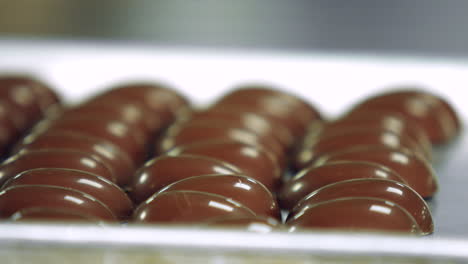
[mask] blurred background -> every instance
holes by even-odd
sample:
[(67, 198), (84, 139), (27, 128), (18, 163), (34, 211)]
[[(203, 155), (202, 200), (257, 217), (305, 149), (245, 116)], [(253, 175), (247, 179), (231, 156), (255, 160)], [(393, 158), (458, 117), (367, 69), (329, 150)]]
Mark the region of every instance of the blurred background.
[(182, 0), (110, 1), (17, 0), (13, 1), (0, 0), (0, 32), (2, 37), (40, 37), (137, 41), (141, 41), (163, 45), (270, 49), (352, 51), (404, 53), (431, 55), (467, 56), (468, 52), (468, 18), (468, 1), (460, 0), (402, 0), (384, 1), (362, 0), (348, 1), (326, 0), (300, 0), (284, 1), (276, 0), (234, 1), (200, 0), (186, 1)]
[(396, 85), (420, 85), (446, 97), (468, 115), (462, 99), (468, 78), (468, 67), (466, 61), (468, 53), (468, 0), (401, 0), (385, 1), (363, 0), (347, 1), (325, 0), (262, 0), (252, 1), (184, 0), (126, 1), (0, 0), (0, 71), (26, 71), (39, 76), (58, 88), (71, 100), (77, 101), (95, 91), (122, 81), (137, 79), (150, 79), (169, 83), (180, 89), (195, 101), (205, 103), (211, 101), (234, 85), (246, 82), (264, 82), (281, 87), (312, 101), (326, 113), (337, 114), (362, 97)]

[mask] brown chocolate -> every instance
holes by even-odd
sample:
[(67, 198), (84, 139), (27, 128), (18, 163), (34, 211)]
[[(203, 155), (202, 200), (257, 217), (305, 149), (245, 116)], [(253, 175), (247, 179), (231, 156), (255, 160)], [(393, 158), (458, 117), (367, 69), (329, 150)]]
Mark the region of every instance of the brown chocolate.
[(21, 152), (4, 161), (0, 167), (0, 185), (2, 185), (9, 179), (27, 170), (39, 168), (62, 168), (79, 170), (95, 174), (110, 180), (115, 181), (114, 176), (109, 168), (97, 158), (91, 154), (76, 151), (66, 150), (58, 150), (54, 149), (48, 150), (34, 150)]
[(129, 184), (135, 169), (135, 165), (128, 155), (117, 146), (112, 143), (102, 139), (78, 133), (67, 131), (48, 131), (38, 136), (32, 135), (25, 138), (23, 140), (16, 148), (16, 153), (22, 149), (30, 150), (53, 149), (73, 150), (91, 154), (96, 156), (111, 169), (117, 183), (122, 186)]
[(251, 107), (248, 109), (254, 109), (255, 112), (274, 116), (281, 119), (281, 123), (285, 126), (296, 136), (301, 136), (303, 135), (308, 124), (314, 120), (321, 119), (321, 116), (317, 110), (303, 100), (297, 97), (266, 86), (250, 85), (246, 85), (237, 88), (220, 99), (217, 103), (217, 105), (238, 105), (244, 107)]
[(206, 221), (212, 218), (217, 218), (225, 216), (255, 216), (255, 213), (246, 207), (234, 201), (223, 196), (208, 193), (192, 191), (172, 191), (162, 193), (149, 199), (139, 206), (134, 213), (133, 220), (137, 222), (162, 223), (189, 223)]
[(232, 140), (254, 146), (258, 146), (268, 150), (274, 155), (279, 164), (285, 164), (285, 150), (281, 144), (273, 137), (261, 137), (254, 133), (245, 129), (243, 129), (229, 123), (214, 123), (210, 121), (189, 121), (171, 127), (160, 144), (159, 147), (161, 154), (177, 146), (194, 143), (212, 140)]
[(38, 207), (62, 210), (63, 209), (72, 211), (81, 214), (90, 215), (102, 220), (111, 221), (115, 221), (116, 217), (108, 207), (96, 199), (91, 196), (76, 190), (56, 186), (36, 185), (19, 185), (7, 188), (0, 191), (0, 218), (9, 218), (17, 212), (30, 208), (36, 208)]
[(317, 166), (326, 162), (341, 160), (360, 161), (366, 161), (378, 163), (391, 169), (400, 175), (408, 184), (411, 187), (419, 193), (422, 197), (427, 198), (434, 195), (438, 188), (437, 177), (430, 164), (418, 156), (404, 149), (393, 149), (382, 147), (377, 147), (358, 147), (352, 148), (338, 152), (330, 153), (319, 158), (315, 164)]
[(356, 114), (356, 112), (371, 112), (376, 110), (380, 110), (397, 112), (421, 126), (426, 132), (433, 143), (443, 143), (448, 141), (458, 134), (461, 126), (458, 118), (453, 108), (443, 99), (432, 94), (415, 89), (410, 89), (406, 90), (396, 91), (386, 93), (369, 98), (352, 109), (351, 113)]
[(379, 130), (368, 130), (364, 128), (357, 128), (359, 129), (346, 130), (341, 133), (337, 133), (332, 135), (325, 134), (317, 139), (317, 141), (306, 146), (299, 153), (297, 157), (296, 166), (302, 166), (298, 168), (302, 168), (312, 163), (316, 158), (328, 153), (345, 150), (349, 148), (360, 146), (383, 146), (395, 149), (405, 148), (422, 157), (427, 160), (431, 159), (430, 154), (425, 153), (422, 147), (406, 135), (399, 135), (391, 131)]
[(131, 215), (133, 208), (133, 204), (123, 190), (108, 180), (97, 175), (81, 171), (68, 169), (46, 168), (40, 168), (25, 171), (12, 178), (6, 182), (3, 188), (7, 188), (11, 186), (26, 185), (45, 185), (56, 186), (78, 190), (91, 196), (103, 203), (120, 219), (125, 219)]
[(188, 114), (179, 118), (179, 120), (187, 121), (189, 119), (189, 121), (206, 122), (219, 123), (217, 122), (228, 123), (239, 128), (247, 129), (261, 137), (273, 137), (282, 144), (283, 148), (288, 148), (292, 144), (294, 139), (290, 132), (279, 123), (272, 119), (269, 119), (257, 113), (251, 111), (245, 110), (241, 107), (237, 108), (223, 108), (220, 107), (216, 108), (208, 108), (202, 111), (191, 112)]
[(81, 117), (73, 118), (59, 119), (50, 123), (47, 131), (68, 131), (87, 135), (106, 140), (116, 145), (128, 154), (133, 161), (137, 164), (141, 163), (146, 157), (146, 139), (143, 131), (138, 130), (119, 120), (109, 120), (91, 116), (81, 116)]
[(199, 143), (189, 144), (175, 148), (167, 154), (171, 156), (176, 156), (182, 154), (188, 154), (205, 156), (218, 159), (232, 164), (241, 170), (241, 174), (251, 177), (259, 181), (263, 184), (270, 190), (275, 190), (278, 186), (281, 173), (280, 165), (277, 162), (274, 156), (266, 150), (241, 143), (233, 141), (212, 140)]
[(428, 234), (434, 232), (434, 226), (429, 208), (425, 201), (411, 188), (404, 184), (390, 180), (373, 178), (375, 179), (355, 179), (342, 181), (327, 185), (309, 194), (297, 203), (296, 207), (292, 211), (292, 215), (299, 211), (305, 206), (311, 205), (322, 202), (335, 199), (349, 197), (370, 197), (383, 199), (395, 203), (408, 211), (416, 221), (424, 234)]
[(253, 179), (242, 175), (229, 175), (217, 174), (215, 175), (204, 175), (187, 178), (173, 183), (161, 189), (156, 195), (162, 192), (184, 190), (197, 191), (211, 193), (221, 195), (232, 199), (242, 204), (250, 209), (258, 215), (270, 216), (276, 219), (280, 219), (280, 212), (276, 200), (268, 189), (264, 185)]
[(159, 156), (149, 161), (135, 173), (130, 190), (130, 194), (133, 200), (138, 204), (145, 200), (162, 188), (174, 182), (187, 178), (200, 175), (225, 174), (237, 174), (241, 172), (237, 167), (223, 161), (209, 157), (193, 155), (187, 155), (172, 156)]
[(284, 184), (279, 194), (279, 199), (281, 207), (285, 209), (291, 209), (304, 197), (310, 193), (324, 186), (345, 180), (363, 178), (372, 178), (387, 179), (405, 183), (406, 182), (399, 174), (392, 170), (377, 163), (362, 161), (331, 161), (319, 166), (306, 168), (301, 171), (294, 177)]
[(331, 200), (303, 207), (298, 211), (287, 221), (287, 225), (291, 226), (292, 231), (303, 228), (310, 228), (326, 230), (354, 231), (391, 232), (415, 234), (421, 234), (421, 230), (413, 217), (403, 208), (394, 203), (382, 199), (363, 197), (355, 197), (351, 198), (343, 198)]

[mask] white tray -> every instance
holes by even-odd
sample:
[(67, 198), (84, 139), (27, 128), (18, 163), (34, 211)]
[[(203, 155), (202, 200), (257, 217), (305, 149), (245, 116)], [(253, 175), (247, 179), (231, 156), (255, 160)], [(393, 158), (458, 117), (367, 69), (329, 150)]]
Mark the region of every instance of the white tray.
[[(381, 57), (361, 54), (309, 54), (263, 53), (259, 52), (176, 49), (125, 44), (80, 42), (36, 41), (0, 39), (0, 72), (13, 71), (26, 71), (37, 75), (52, 85), (71, 102), (78, 102), (93, 93), (122, 81), (144, 79), (159, 80), (172, 84), (197, 103), (207, 104), (234, 85), (244, 82), (259, 81), (275, 84), (307, 99), (329, 116), (337, 115), (359, 99), (377, 92), (379, 88), (400, 84), (422, 85), (449, 100), (463, 117), (468, 116), (467, 103), (468, 63), (438, 58)], [(183, 262), (200, 263), (354, 263), (410, 262), (443, 263), (450, 261), (468, 261), (468, 213), (466, 208), (468, 181), (468, 133), (464, 133), (458, 140), (446, 148), (436, 150), (440, 159), (436, 168), (440, 177), (440, 190), (431, 203), (436, 226), (435, 234), (425, 237), (407, 237), (371, 234), (317, 232), (291, 233), (280, 231), (265, 234), (225, 229), (203, 229), (188, 227), (160, 226), (107, 226), (0, 223), (0, 263), (148, 263), (152, 262), (165, 263)]]

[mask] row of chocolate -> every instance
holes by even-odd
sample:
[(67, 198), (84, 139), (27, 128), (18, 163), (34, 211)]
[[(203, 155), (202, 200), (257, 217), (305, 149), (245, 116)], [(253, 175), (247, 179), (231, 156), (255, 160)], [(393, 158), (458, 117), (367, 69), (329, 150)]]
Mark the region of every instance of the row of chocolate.
[[(153, 222), (179, 222), (205, 221), (215, 216), (212, 209), (205, 205), (196, 209), (189, 198), (193, 191), (217, 194), (240, 201), (233, 193), (242, 193), (229, 177), (216, 175), (216, 171), (196, 170), (203, 166), (201, 161), (186, 167), (191, 173), (181, 173), (180, 169), (166, 164), (189, 164), (187, 154), (214, 158), (234, 165), (237, 169), (226, 173), (240, 173), (264, 184), (273, 193), (277, 192), (281, 208), (290, 211), (285, 224), (292, 230), (303, 228), (329, 228), (351, 230), (375, 230), (422, 234), (432, 233), (434, 228), (430, 210), (423, 198), (430, 198), (437, 191), (437, 179), (430, 163), (432, 159), (432, 144), (447, 143), (459, 133), (460, 123), (454, 111), (444, 100), (426, 92), (412, 90), (392, 92), (365, 100), (339, 119), (329, 122), (323, 121), (317, 111), (301, 99), (269, 88), (259, 87), (247, 87), (238, 89), (224, 96), (208, 109), (188, 114), (182, 114), (157, 145), (156, 150), (165, 155), (150, 162), (137, 176), (132, 191), (137, 200), (149, 199), (139, 206), (134, 216), (136, 221)], [(257, 197), (255, 203), (243, 201), (244, 206), (263, 210), (251, 210), (258, 216), (274, 216), (265, 208), (276, 208), (276, 204), (269, 199)], [(169, 217), (160, 213), (168, 210), (162, 204), (178, 204), (180, 210), (172, 210), (174, 214)], [(298, 171), (294, 178), (281, 180), (288, 165)], [(268, 124), (265, 130), (251, 124), (252, 116)], [(223, 207), (239, 214), (230, 204)], [(216, 178), (217, 183), (211, 186), (206, 182)], [(160, 175), (169, 176), (161, 182)], [(288, 140), (287, 134), (298, 141)], [(185, 212), (196, 212), (196, 217)], [(294, 159), (288, 161), (291, 152)]]
[(137, 173), (129, 193), (137, 203), (141, 203), (135, 211), (133, 221), (160, 224), (165, 222), (222, 224), (226, 223), (259, 224), (270, 227), (282, 220), (275, 194), (281, 184), (281, 178), (288, 166), (288, 154), (305, 134), (307, 127), (311, 122), (320, 118), (318, 112), (303, 100), (275, 90), (251, 87), (247, 89), (238, 89), (226, 95), (208, 108), (201, 110), (187, 111), (180, 113), (176, 122), (172, 125), (155, 145), (157, 156), (144, 165)]
[[(303, 99), (271, 88), (248, 86), (231, 91), (205, 110), (192, 110), (185, 98), (173, 90), (157, 84), (133, 84), (116, 87), (94, 97), (82, 104), (64, 111), (50, 111), (49, 117), (35, 126), (13, 149), (14, 155), (5, 161), (0, 168), (3, 189), (0, 195), (0, 210), (3, 218), (20, 219), (42, 218), (112, 220), (153, 223), (239, 224), (259, 223), (277, 227), (281, 221), (280, 209), (289, 211), (286, 226), (292, 230), (303, 228), (336, 228), (350, 230), (378, 230), (427, 234), (434, 230), (429, 208), (421, 197), (430, 198), (437, 190), (437, 180), (430, 164), (432, 158), (431, 145), (448, 142), (459, 133), (460, 123), (453, 109), (442, 99), (421, 91), (393, 92), (367, 99), (339, 119), (329, 122), (324, 121), (318, 111)], [(143, 165), (149, 153), (154, 156)], [(132, 203), (123, 189), (130, 194)], [(284, 176), (293, 173), (293, 178)]]
[[(436, 193), (438, 181), (431, 165), (432, 159), (432, 145), (446, 143), (454, 138), (460, 131), (460, 122), (454, 111), (446, 101), (427, 92), (412, 90), (399, 90), (390, 92), (369, 98), (356, 105), (339, 119), (329, 122), (314, 122), (294, 156), (294, 168), (299, 172), (286, 181), (279, 194), (279, 200), (282, 207), (290, 211), (287, 223), (293, 225), (315, 227), (332, 227), (350, 229), (366, 229), (389, 230), (421, 234), (433, 233), (434, 227), (430, 210), (423, 198), (430, 198)], [(332, 214), (336, 217), (325, 217)]]
[(60, 100), (57, 94), (43, 83), (37, 80), (29, 78), (25, 78), (14, 76), (0, 76), (0, 81), (1, 85), (0, 90), (0, 156), (5, 156), (10, 148), (12, 143), (19, 139), (23, 134), (39, 120), (45, 117), (51, 111), (56, 108), (60, 108)]
[[(77, 106), (56, 111), (49, 111), (49, 115), (31, 129), (29, 133), (12, 148), (12, 155), (2, 163), (0, 170), (2, 189), (0, 193), (0, 217), (16, 220), (39, 219), (65, 219), (103, 221), (126, 221), (132, 214), (134, 205), (124, 190), (131, 182), (135, 170), (147, 159), (149, 146), (154, 139), (175, 119), (176, 112), (189, 104), (187, 100), (171, 89), (155, 84), (133, 84), (116, 87), (96, 96)], [(0, 88), (5, 89), (15, 89), (19, 84), (0, 81)]]

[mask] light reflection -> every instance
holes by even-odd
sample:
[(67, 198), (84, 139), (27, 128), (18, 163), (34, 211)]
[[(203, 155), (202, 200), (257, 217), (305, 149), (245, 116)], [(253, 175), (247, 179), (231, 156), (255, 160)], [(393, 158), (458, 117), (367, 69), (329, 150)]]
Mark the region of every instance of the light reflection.
[(419, 117), (423, 117), (428, 114), (428, 107), (425, 102), (426, 101), (422, 100), (415, 98), (416, 99), (412, 99), (406, 102), (407, 109), (414, 115)]
[(258, 152), (253, 148), (248, 147), (244, 147), (241, 149), (241, 153), (249, 157), (256, 158), (258, 157)]
[(133, 106), (128, 106), (123, 110), (124, 119), (131, 122), (134, 122), (140, 118), (140, 112)]
[(251, 190), (251, 186), (248, 185), (241, 182), (238, 182), (234, 184), (234, 188), (235, 187), (247, 190)]
[(375, 170), (375, 175), (381, 178), (388, 178), (389, 176), (389, 174), (388, 173), (384, 171), (379, 169), (380, 170)]
[(226, 211), (231, 212), (235, 209), (234, 208), (228, 205), (224, 204), (214, 201), (210, 201), (208, 205), (211, 207), (212, 207)]
[(106, 157), (107, 158), (112, 159), (114, 158), (112, 154), (112, 151), (110, 151), (104, 147), (100, 145), (95, 145), (93, 148), (96, 152)]
[(253, 134), (248, 133), (244, 131), (236, 130), (232, 130), (230, 131), (229, 132), (229, 137), (240, 140), (246, 142), (252, 143), (256, 143), (257, 139), (256, 138)]
[(401, 153), (395, 152), (391, 154), (391, 160), (402, 164), (408, 164), (409, 162), (409, 160), (407, 156)]
[(371, 211), (383, 214), (390, 215), (392, 210), (391, 208), (379, 205), (370, 205), (372, 206), (368, 209)]
[(140, 220), (144, 220), (145, 219), (147, 215), (147, 211), (144, 211), (139, 214), (139, 218)]
[(296, 219), (301, 217), (301, 216), (311, 207), (307, 205), (303, 207), (299, 212), (295, 214), (293, 218)]
[(145, 182), (148, 180), (149, 176), (150, 175), (146, 172), (144, 172), (141, 176), (138, 181), (140, 185), (141, 184), (147, 183)]
[(295, 192), (299, 191), (303, 186), (304, 184), (301, 182), (297, 182), (299, 183), (295, 183), (292, 187), (292, 191)]
[(260, 223), (251, 223), (247, 228), (248, 231), (250, 231), (262, 233), (267, 233), (271, 232), (272, 228), (270, 226)]
[(81, 204), (85, 203), (84, 202), (83, 200), (76, 197), (71, 196), (67, 195), (64, 198), (64, 199), (80, 205)]
[(162, 149), (171, 149), (175, 144), (174, 140), (170, 138), (167, 138), (163, 140), (161, 145)]
[(82, 158), (81, 157), (80, 162), (83, 164), (87, 166), (92, 168), (96, 168), (97, 165), (96, 162), (88, 158)]
[(399, 138), (397, 135), (389, 133), (384, 133), (381, 138), (382, 141), (385, 145), (396, 148), (397, 147), (399, 146)]
[(101, 189), (103, 188), (103, 185), (97, 182), (86, 179), (79, 179), (78, 182), (84, 184), (88, 185)]
[(26, 105), (30, 103), (30, 102), (34, 100), (33, 97), (32, 93), (30, 93), (30, 87), (23, 85), (17, 85), (12, 91), (12, 95), (14, 99), (14, 101), (20, 104), (21, 105)]
[(400, 189), (392, 187), (388, 187), (386, 191), (389, 192), (397, 194), (401, 196), (403, 195), (403, 191)]
[(125, 135), (127, 127), (121, 123), (117, 122), (112, 122), (112, 123), (108, 125), (108, 128), (111, 133), (120, 137), (123, 137)]
[(262, 133), (264, 133), (268, 131), (268, 127), (267, 124), (257, 117), (251, 114), (247, 114), (245, 117), (244, 121), (245, 121), (247, 127), (253, 128), (256, 130), (254, 131), (259, 131)]
[(397, 119), (389, 117), (389, 118), (384, 119), (384, 126), (387, 127), (391, 128), (394, 132), (395, 131), (401, 132), (403, 129), (403, 124)]
[(216, 164), (213, 168), (213, 171), (217, 172), (215, 173), (224, 174), (232, 174), (232, 171), (220, 166), (216, 166)]

